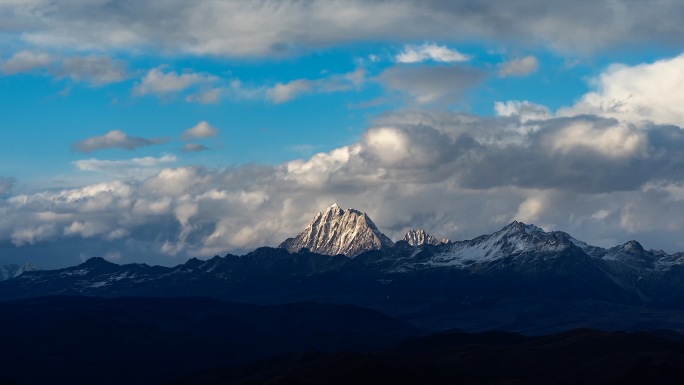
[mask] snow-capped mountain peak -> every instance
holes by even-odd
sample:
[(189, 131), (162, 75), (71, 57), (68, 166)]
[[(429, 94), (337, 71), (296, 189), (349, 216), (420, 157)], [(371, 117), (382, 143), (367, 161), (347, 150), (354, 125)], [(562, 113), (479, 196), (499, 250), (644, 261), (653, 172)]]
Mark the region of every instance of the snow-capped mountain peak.
[(431, 245), (436, 245), (440, 243), (435, 237), (427, 233), (421, 229), (416, 230), (414, 229), (410, 229), (402, 239), (412, 246), (419, 246), (428, 244)]
[(393, 243), (388, 237), (381, 233), (371, 219), (363, 212), (353, 209), (342, 210), (337, 203), (316, 214), (303, 231), (294, 238), (289, 238), (278, 247), (284, 248), (291, 252), (297, 252), (304, 248), (316, 253), (330, 255), (342, 254), (352, 258), (366, 251), (391, 247)]
[(530, 235), (537, 235), (547, 233), (543, 229), (533, 224), (526, 224), (522, 222), (517, 221), (513, 221), (513, 222), (501, 229), (498, 233), (515, 234), (519, 234), (524, 233)]
[(557, 231), (551, 232), (546, 232), (540, 227), (515, 221), (500, 230), (488, 235), (483, 235), (474, 239), (452, 243), (448, 250), (435, 256), (433, 260), (433, 265), (445, 265), (458, 266), (492, 261), (506, 257), (520, 254), (533, 252), (537, 253), (556, 252), (574, 246), (582, 248), (586, 244), (576, 240), (566, 233)]
[(621, 246), (624, 250), (628, 251), (639, 252), (644, 252), (645, 250), (641, 244), (635, 240), (631, 240)]

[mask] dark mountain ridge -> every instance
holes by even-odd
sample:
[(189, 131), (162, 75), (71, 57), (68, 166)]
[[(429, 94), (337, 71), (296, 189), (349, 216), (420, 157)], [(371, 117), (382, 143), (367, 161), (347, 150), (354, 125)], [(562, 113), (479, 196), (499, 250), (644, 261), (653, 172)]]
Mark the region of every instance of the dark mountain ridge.
[[(0, 379), (9, 383), (68, 383), (73, 384), (156, 383), (188, 376), (179, 383), (387, 383), (486, 383), (604, 382), (678, 383), (683, 374), (674, 363), (682, 360), (681, 336), (674, 332), (655, 332), (663, 328), (684, 333), (684, 256), (645, 249), (635, 241), (607, 249), (589, 245), (561, 231), (546, 232), (537, 226), (514, 222), (498, 231), (469, 240), (438, 242), (426, 233), (417, 231), (397, 243), (387, 242), (365, 214), (333, 206), (316, 218), (296, 243), (297, 249), (261, 247), (243, 256), (229, 255), (203, 260), (194, 258), (172, 268), (137, 264), (120, 265), (95, 257), (78, 265), (57, 270), (27, 271), (0, 284), (0, 342), (9, 354), (0, 364)], [(655, 331), (649, 335), (584, 331), (547, 335), (587, 327), (603, 330)], [(390, 348), (385, 347), (433, 331), (456, 329), (463, 330), (417, 340)], [(309, 243), (322, 252), (313, 252), (304, 245)], [(498, 329), (497, 333), (467, 334)]]
[(671, 255), (644, 250), (634, 242), (608, 249), (590, 246), (562, 232), (546, 232), (535, 226), (514, 222), (497, 232), (473, 239), (445, 244), (413, 246), (401, 240), (389, 248), (365, 251), (354, 258), (316, 254), (305, 248), (294, 254), (284, 249), (263, 247), (242, 256), (228, 255), (205, 260), (193, 259), (174, 267), (149, 266), (144, 264), (117, 265), (100, 258), (93, 258), (82, 264), (64, 269), (26, 272), (20, 276), (0, 283), (0, 299), (4, 300), (51, 295), (81, 295), (111, 297), (133, 296), (152, 297), (196, 296), (262, 304), (275, 304), (302, 301), (334, 302), (368, 307), (434, 330), (457, 327), (475, 331), (494, 328), (531, 333), (544, 333), (584, 326), (638, 330), (640, 326), (683, 329), (676, 321), (684, 309), (684, 267)]
[[(0, 301), (49, 295), (83, 295), (108, 297), (139, 296), (154, 297), (201, 296), (233, 301), (266, 304), (313, 301), (351, 304), (372, 308), (434, 330), (462, 327), (467, 330), (484, 330), (491, 328), (536, 333), (562, 330), (564, 323), (573, 326), (597, 326), (596, 319), (610, 328), (610, 318), (621, 328), (635, 330), (645, 322), (651, 327), (669, 327), (684, 308), (684, 263), (678, 256), (644, 249), (635, 241), (608, 249), (588, 245), (563, 232), (546, 232), (535, 226), (515, 221), (496, 232), (465, 241), (414, 246), (405, 241), (360, 253), (353, 258), (342, 255), (323, 255), (302, 247), (298, 252), (290, 252), (283, 248), (262, 247), (242, 256), (228, 255), (205, 260), (193, 259), (174, 267), (149, 266), (144, 264), (118, 265), (97, 257), (79, 265), (58, 270), (30, 271), (0, 284)], [(580, 314), (612, 307), (612, 314), (573, 318), (565, 309), (574, 309)], [(540, 303), (565, 303), (556, 313), (543, 312)], [(626, 315), (627, 324), (617, 319), (617, 314)], [(636, 311), (644, 307), (657, 314)], [(649, 323), (653, 316), (659, 322)]]

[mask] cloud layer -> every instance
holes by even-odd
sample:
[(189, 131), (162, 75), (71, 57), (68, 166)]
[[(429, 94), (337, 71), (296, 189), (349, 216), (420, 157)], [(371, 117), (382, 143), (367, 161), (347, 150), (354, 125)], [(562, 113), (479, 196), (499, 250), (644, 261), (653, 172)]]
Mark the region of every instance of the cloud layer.
[(75, 82), (85, 82), (91, 86), (96, 87), (123, 81), (130, 77), (128, 72), (127, 65), (124, 61), (113, 59), (108, 56), (95, 55), (77, 56), (66, 56), (51, 54), (40, 51), (23, 50), (15, 53), (10, 57), (0, 61), (0, 74), (9, 75), (24, 73), (36, 73), (53, 76), (58, 79), (68, 78)]
[(611, 46), (628, 45), (658, 41), (678, 45), (684, 43), (684, 29), (680, 22), (684, 6), (678, 2), (664, 1), (656, 5), (627, 1), (583, 1), (550, 3), (525, 0), (506, 2), (408, 0), (391, 2), (341, 1), (319, 1), (203, 2), (165, 1), (161, 2), (95, 1), (57, 4), (46, 0), (36, 0), (28, 2), (6, 2), (0, 5), (0, 19), (9, 21), (0, 25), (3, 32), (26, 44), (34, 46), (82, 51), (115, 50), (139, 51), (152, 49), (159, 52), (219, 56), (289, 56), (317, 48), (361, 41), (417, 41), (432, 39), (456, 42), (471, 39), (486, 39), (548, 45), (560, 51), (588, 52)]
[[(684, 207), (684, 132), (679, 127), (653, 124), (639, 126), (612, 118), (587, 115), (525, 119), (511, 107), (508, 116), (485, 118), (459, 113), (416, 111), (388, 113), (377, 119), (357, 143), (276, 166), (247, 165), (221, 169), (194, 167), (164, 168), (157, 172), (78, 188), (10, 196), (1, 201), (0, 239), (21, 247), (36, 247), (45, 242), (73, 242), (75, 250), (85, 240), (97, 240), (120, 251), (121, 261), (139, 257), (144, 244), (149, 255), (166, 256), (171, 263), (185, 256), (207, 257), (228, 252), (243, 252), (265, 244), (273, 246), (299, 231), (314, 213), (334, 202), (367, 211), (383, 231), (396, 240), (413, 225), (440, 236), (462, 239), (493, 231), (515, 219), (570, 232), (591, 243), (607, 246), (626, 241), (626, 235), (672, 251), (684, 248), (677, 234), (684, 229), (684, 220), (679, 214)], [(75, 164), (82, 170), (113, 173), (118, 167), (163, 167), (175, 157), (133, 159), (125, 162), (85, 160)]]

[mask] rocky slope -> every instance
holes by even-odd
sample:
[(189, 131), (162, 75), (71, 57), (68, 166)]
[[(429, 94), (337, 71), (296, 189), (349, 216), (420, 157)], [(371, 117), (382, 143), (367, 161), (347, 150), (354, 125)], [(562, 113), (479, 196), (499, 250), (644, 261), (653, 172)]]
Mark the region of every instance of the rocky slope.
[(447, 238), (443, 238), (440, 240), (420, 229), (416, 230), (412, 229), (404, 236), (403, 240), (407, 242), (410, 246), (434, 245), (450, 243), (450, 240)]
[(341, 254), (351, 258), (370, 250), (375, 250), (392, 247), (393, 243), (388, 237), (381, 233), (373, 222), (365, 213), (352, 209), (343, 210), (337, 204), (333, 205), (316, 215), (302, 232), (294, 238), (290, 238), (283, 242), (279, 247), (294, 253), (306, 248), (315, 253), (327, 255), (336, 255)]

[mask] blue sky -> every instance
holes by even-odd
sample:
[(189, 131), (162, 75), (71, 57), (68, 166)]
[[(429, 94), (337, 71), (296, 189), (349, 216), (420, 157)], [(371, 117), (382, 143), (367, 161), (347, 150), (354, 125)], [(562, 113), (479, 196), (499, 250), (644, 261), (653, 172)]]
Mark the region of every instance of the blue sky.
[(367, 211), (382, 230), (395, 240), (413, 226), (456, 241), (493, 231), (515, 219), (570, 233), (590, 243), (608, 247), (636, 238), (651, 248), (683, 251), (684, 167), (681, 105), (684, 65), (680, 57), (684, 31), (679, 24), (684, 7), (668, 0), (647, 5), (631, 2), (439, 1), (175, 2), (82, 1), (65, 4), (0, 0), (0, 108), (3, 139), (0, 143), (0, 258), (11, 264), (32, 259), (47, 267), (68, 265), (98, 254), (117, 262), (180, 263), (187, 257), (244, 252), (262, 245), (274, 246), (300, 230), (314, 213), (334, 203)]

